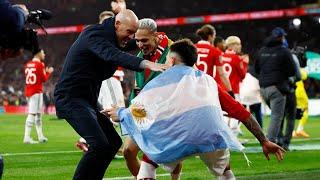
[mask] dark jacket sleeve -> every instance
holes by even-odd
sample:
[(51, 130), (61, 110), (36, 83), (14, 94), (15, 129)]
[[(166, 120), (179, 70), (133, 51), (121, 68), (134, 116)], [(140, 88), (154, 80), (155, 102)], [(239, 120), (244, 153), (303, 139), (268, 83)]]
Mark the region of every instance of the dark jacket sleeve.
[(260, 63), (259, 65), (260, 61), (260, 49), (255, 55), (255, 59), (256, 57), (254, 64), (254, 73), (257, 75), (255, 76), (259, 76), (260, 72)]
[(298, 57), (294, 54), (292, 54), (293, 60), (294, 60), (295, 68), (295, 80), (296, 82), (301, 80), (302, 79), (300, 69), (300, 65)]
[(1, 26), (3, 25), (9, 30), (17, 31), (17, 32), (21, 31), (25, 24), (26, 18), (23, 12), (20, 8), (16, 7), (12, 7), (12, 5), (6, 0), (0, 0), (0, 20)]
[(137, 71), (141, 71), (144, 70), (140, 68), (140, 63), (141, 63), (143, 59), (124, 52), (119, 49), (116, 47), (106, 39), (103, 35), (100, 35), (97, 33), (89, 36), (88, 41), (88, 47), (90, 51), (100, 58), (115, 65), (123, 67), (132, 70)]
[(295, 61), (294, 63), (293, 57), (291, 53), (288, 49), (285, 49), (284, 52), (284, 58), (283, 58), (285, 61), (285, 65), (287, 65), (285, 69), (286, 73), (288, 78), (292, 76), (295, 76), (296, 68)]

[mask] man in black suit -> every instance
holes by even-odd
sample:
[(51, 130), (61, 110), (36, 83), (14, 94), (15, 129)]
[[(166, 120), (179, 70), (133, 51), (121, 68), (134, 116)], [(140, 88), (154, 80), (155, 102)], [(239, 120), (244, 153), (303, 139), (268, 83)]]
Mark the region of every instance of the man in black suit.
[(162, 71), (167, 67), (166, 65), (154, 63), (121, 51), (126, 45), (129, 40), (133, 39), (134, 35), (138, 28), (138, 19), (134, 12), (128, 9), (122, 11), (114, 17), (107, 19), (101, 24), (89, 26), (80, 34), (78, 38), (71, 47), (67, 55), (60, 79), (56, 86), (54, 94), (57, 114), (60, 118), (65, 118), (67, 121), (80, 136), (86, 139), (89, 145), (89, 149), (81, 159), (75, 172), (74, 179), (102, 179), (107, 168), (122, 143), (121, 139), (115, 130), (107, 117), (100, 113), (97, 104), (98, 95), (102, 81), (111, 77), (119, 66), (136, 71), (141, 71), (144, 69), (149, 69), (153, 71)]

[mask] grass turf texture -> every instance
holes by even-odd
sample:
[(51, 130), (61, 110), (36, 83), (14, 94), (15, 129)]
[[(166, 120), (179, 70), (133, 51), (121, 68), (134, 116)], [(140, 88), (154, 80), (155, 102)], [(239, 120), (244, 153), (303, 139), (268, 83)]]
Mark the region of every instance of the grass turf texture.
[[(82, 153), (75, 148), (74, 143), (78, 140), (78, 136), (66, 122), (62, 120), (56, 120), (54, 116), (44, 116), (44, 132), (50, 141), (44, 144), (26, 145), (22, 143), (24, 131), (24, 126), (26, 115), (8, 115), (0, 114), (0, 154), (4, 154), (5, 168), (2, 180), (21, 179), (47, 179), (71, 179), (74, 171)], [(286, 154), (284, 161), (278, 163), (273, 155), (270, 161), (266, 161), (262, 153), (247, 153), (248, 158), (252, 161), (251, 167), (248, 167), (242, 154), (233, 152), (231, 156), (231, 165), (234, 172), (238, 179), (320, 179), (320, 164), (319, 160), (320, 154), (320, 150), (309, 150), (307, 151), (291, 151)], [(190, 157), (184, 161), (181, 179), (186, 180), (191, 180), (214, 179), (199, 159), (195, 157)], [(320, 145), (320, 117), (311, 117), (304, 130), (311, 134), (311, 139), (294, 139), (292, 144), (311, 144)], [(124, 160), (118, 160), (113, 160), (106, 173), (105, 178), (124, 177), (131, 176), (126, 167)], [(254, 137), (245, 129), (243, 138), (249, 139), (249, 146), (260, 146)], [(162, 175), (168, 173), (160, 169), (156, 173), (160, 175), (157, 179), (171, 179), (166, 175)], [(264, 122), (266, 128), (268, 125), (268, 118), (267, 117)], [(33, 130), (33, 136), (36, 140), (35, 130)]]

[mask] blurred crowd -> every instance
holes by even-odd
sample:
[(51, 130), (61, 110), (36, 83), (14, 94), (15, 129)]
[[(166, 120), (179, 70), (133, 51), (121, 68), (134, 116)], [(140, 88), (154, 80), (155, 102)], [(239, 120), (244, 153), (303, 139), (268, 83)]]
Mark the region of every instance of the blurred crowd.
[[(313, 0), (278, 1), (273, 0), (267, 1), (250, 1), (250, 3), (235, 3), (231, 0), (221, 1), (209, 1), (211, 0), (200, 1), (186, 0), (182, 5), (180, 1), (173, 1), (165, 0), (163, 1), (131, 0), (127, 2), (127, 7), (135, 11), (140, 18), (145, 17), (156, 18), (154, 19), (169, 17), (188, 16), (212, 14), (227, 13), (276, 9), (281, 8), (292, 8), (304, 4), (317, 2)], [(314, 17), (306, 17), (301, 18), (303, 24), (298, 28), (294, 28), (290, 23), (290, 19), (278, 19), (254, 21), (231, 22), (225, 23), (213, 24), (216, 28), (218, 36), (225, 38), (231, 35), (238, 35), (242, 40), (243, 51), (249, 54), (252, 61), (255, 61), (255, 54), (262, 45), (262, 41), (274, 27), (279, 26), (284, 27), (288, 33), (289, 49), (296, 45), (307, 46), (308, 50), (320, 53), (320, 37), (317, 35), (320, 24), (314, 21)], [(24, 3), (29, 6), (29, 9), (40, 9), (38, 8), (50, 9), (54, 14), (54, 18), (50, 21), (45, 23), (47, 27), (82, 24), (90, 24), (97, 23), (99, 13), (110, 8), (110, 1), (94, 0), (83, 1), (69, 0), (70, 1), (62, 0), (53, 1), (39, 0), (26, 1), (18, 0), (13, 0), (12, 3)], [(32, 58), (32, 54), (26, 53), (17, 60), (11, 60), (0, 63), (0, 105), (26, 105), (26, 100), (24, 94), (24, 88), (25, 82), (23, 67), (26, 62)], [(72, 34), (56, 35), (40, 36), (40, 46), (46, 51), (46, 65), (56, 68), (49, 81), (44, 84), (44, 91), (47, 95), (50, 103), (53, 103), (52, 96), (53, 90), (63, 66), (64, 59), (69, 48), (79, 34), (74, 33)], [(186, 37), (191, 39), (195, 42), (199, 40), (193, 32), (202, 25), (200, 24), (180, 26), (159, 27), (159, 31), (164, 31), (171, 39), (176, 40), (182, 37)], [(320, 82), (313, 79), (309, 79), (304, 82), (309, 98), (320, 98)], [(125, 77), (123, 83), (126, 98), (133, 86), (133, 73), (129, 71), (125, 71)], [(178, 12), (175, 7), (180, 7)], [(156, 8), (158, 7), (167, 7), (165, 8)], [(226, 10), (226, 3), (228, 6)]]

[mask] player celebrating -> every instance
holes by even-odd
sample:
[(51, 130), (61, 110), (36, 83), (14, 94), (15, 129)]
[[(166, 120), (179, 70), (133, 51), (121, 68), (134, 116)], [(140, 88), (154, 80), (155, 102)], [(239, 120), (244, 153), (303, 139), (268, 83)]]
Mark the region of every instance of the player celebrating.
[[(157, 32), (157, 25), (155, 21), (146, 17), (145, 19), (139, 20), (139, 26), (138, 30), (135, 35), (136, 42), (138, 47), (141, 51), (137, 55), (138, 57), (142, 57), (151, 61), (163, 64), (166, 63), (166, 57), (169, 51), (169, 47), (173, 42), (167, 37), (165, 33), (161, 32)], [(140, 149), (133, 140), (128, 136), (125, 141), (124, 148), (124, 154), (126, 161), (128, 167), (133, 176), (137, 176), (140, 168), (140, 163), (137, 157), (137, 155)], [(135, 80), (136, 80), (136, 85), (135, 89), (138, 90), (143, 88), (148, 82), (154, 78), (159, 75), (159, 72), (149, 71), (151, 70), (146, 70), (143, 72), (137, 72)], [(178, 179), (181, 166), (179, 166), (175, 172), (171, 173), (172, 179)], [(132, 99), (137, 95), (138, 91), (133, 91), (130, 96), (130, 99)]]
[[(261, 128), (254, 118), (240, 103), (236, 101), (216, 84), (214, 80), (204, 73), (191, 68), (197, 60), (197, 52), (192, 42), (186, 39), (175, 42), (170, 48), (168, 58), (172, 60), (174, 66), (148, 83), (138, 96), (134, 100), (133, 105), (127, 109), (114, 107), (103, 111), (104, 114), (109, 115), (116, 121), (119, 117), (120, 122), (127, 130), (141, 148), (150, 158), (144, 157), (144, 161), (155, 167), (146, 169), (145, 172), (139, 172), (138, 179), (156, 179), (154, 171), (158, 163), (162, 164), (165, 169), (171, 171), (186, 157), (193, 155), (198, 154), (211, 173), (215, 174), (220, 179), (235, 179), (235, 177), (230, 169), (229, 162), (230, 157), (229, 148), (239, 150), (243, 148), (232, 134), (225, 123), (221, 123), (222, 117), (222, 109), (228, 111), (230, 116), (238, 116), (248, 129), (257, 139), (260, 143), (265, 156), (269, 161), (269, 154), (275, 154), (278, 160), (282, 160), (285, 151), (279, 146), (269, 141), (263, 133)], [(186, 95), (194, 97), (190, 103), (184, 99)], [(160, 104), (170, 104), (170, 108), (163, 108)], [(152, 91), (158, 91), (158, 94), (153, 95)], [(209, 107), (204, 110), (202, 107)], [(200, 89), (201, 94), (197, 93)], [(139, 120), (135, 117), (139, 116)]]
[[(198, 54), (198, 57), (196, 65), (197, 69), (198, 69), (215, 78), (215, 79), (218, 83), (219, 84), (224, 86), (225, 88), (229, 93), (229, 94), (233, 94), (229, 79), (227, 78), (225, 73), (224, 72), (222, 67), (221, 60), (222, 51), (221, 51), (212, 45), (214, 41), (216, 36), (216, 32), (214, 27), (210, 25), (205, 25), (198, 29), (196, 33), (201, 39), (196, 45)], [(215, 74), (217, 70), (218, 74)]]
[(225, 46), (225, 40), (221, 37), (219, 36), (215, 38), (214, 43), (214, 47), (215, 47), (222, 52), (224, 52), (226, 47)]
[(26, 78), (25, 95), (28, 100), (28, 115), (26, 120), (25, 129), (25, 133), (23, 142), (27, 144), (33, 144), (38, 142), (34, 141), (30, 136), (33, 124), (35, 124), (39, 142), (43, 143), (49, 140), (43, 135), (42, 126), (42, 122), (41, 117), (43, 102), (43, 83), (47, 81), (53, 71), (53, 67), (47, 68), (44, 63), (45, 55), (44, 50), (38, 50), (35, 54), (32, 60), (28, 61), (24, 68)]
[[(231, 36), (226, 39), (226, 46), (227, 48), (225, 52), (222, 57), (222, 61), (224, 73), (226, 74), (230, 81), (233, 93), (235, 94), (235, 99), (239, 101), (240, 101), (239, 90), (240, 92), (240, 83), (244, 78), (246, 74), (249, 60), (247, 55), (246, 57), (246, 55), (240, 57), (239, 55), (241, 52), (241, 41), (239, 37), (235, 36)], [(237, 121), (233, 119), (229, 119), (228, 122), (229, 127), (230, 127), (236, 136), (240, 133), (240, 127)]]

